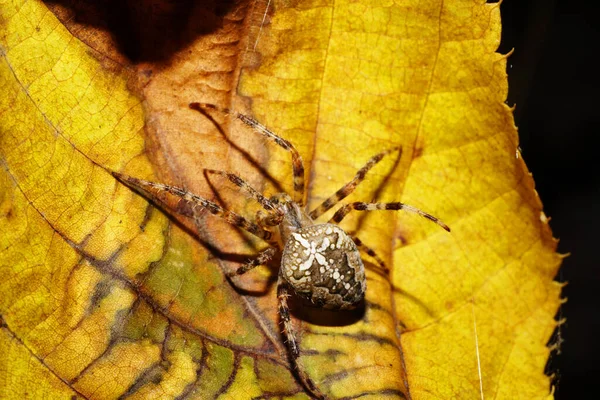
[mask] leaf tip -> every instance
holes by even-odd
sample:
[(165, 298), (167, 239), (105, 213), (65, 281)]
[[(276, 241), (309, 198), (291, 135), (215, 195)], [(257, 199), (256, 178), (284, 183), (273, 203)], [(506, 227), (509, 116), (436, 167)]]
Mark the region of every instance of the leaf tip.
[(507, 54), (502, 55), (504, 59), (507, 59), (514, 53), (515, 49), (513, 48), (510, 50), (506, 53)]

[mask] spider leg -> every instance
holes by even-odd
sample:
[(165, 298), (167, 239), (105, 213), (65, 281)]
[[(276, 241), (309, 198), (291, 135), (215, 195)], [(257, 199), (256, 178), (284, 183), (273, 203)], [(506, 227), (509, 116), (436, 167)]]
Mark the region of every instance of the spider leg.
[(382, 258), (381, 259), (374, 250), (363, 243), (358, 237), (352, 236), (351, 237), (352, 239), (356, 245), (358, 249), (363, 251), (376, 260), (380, 267), (383, 271), (388, 272), (389, 270), (386, 265)]
[[(206, 209), (212, 214), (225, 220), (229, 223), (243, 229), (252, 234), (268, 242), (271, 238), (272, 232), (263, 229), (255, 223), (234, 212), (225, 209), (217, 204), (178, 187), (151, 182), (121, 174), (111, 170), (112, 175), (120, 181), (131, 188), (154, 201), (159, 202), (176, 213), (187, 217), (194, 218), (200, 209)], [(164, 193), (168, 193), (178, 198), (176, 206), (170, 206), (164, 197)]]
[(277, 251), (274, 247), (270, 247), (260, 252), (255, 258), (248, 261), (243, 265), (239, 267), (234, 271), (227, 273), (227, 277), (231, 277), (244, 274), (254, 268), (260, 265), (263, 265), (270, 261)]
[(336, 212), (329, 222), (333, 222), (337, 223), (341, 222), (348, 213), (353, 210), (363, 211), (386, 210), (404, 210), (415, 213), (432, 221), (440, 226), (447, 231), (450, 232), (450, 228), (439, 219), (417, 208), (400, 202), (382, 203), (374, 203), (355, 202), (344, 205)]
[(297, 341), (295, 331), (291, 320), (289, 307), (287, 301), (290, 296), (287, 285), (280, 276), (278, 279), (277, 289), (278, 305), (278, 311), (283, 328), (283, 332), (286, 339), (285, 341), (288, 349), (292, 365), (306, 389), (314, 396), (319, 399), (324, 399), (325, 397), (313, 381), (301, 367), (298, 362), (298, 359), (300, 355), (299, 347)]
[(240, 113), (226, 109), (222, 109), (214, 105), (205, 103), (190, 103), (190, 108), (197, 110), (210, 109), (219, 110), (227, 114), (231, 114), (253, 129), (278, 145), (291, 153), (292, 159), (294, 190), (293, 200), (301, 206), (304, 205), (305, 184), (304, 177), (304, 168), (301, 156), (295, 147), (288, 141), (282, 138), (254, 119), (250, 117)]
[(288, 297), (290, 297), (287, 286), (280, 277), (278, 280), (277, 292), (278, 302), (278, 310), (284, 330), (284, 334), (286, 335), (286, 343), (293, 360), (295, 361), (299, 356), (299, 348), (296, 340), (296, 336), (294, 330), (291, 320), (289, 308), (287, 301)]
[(354, 178), (343, 186), (331, 196), (322, 203), (316, 208), (310, 212), (310, 216), (313, 220), (317, 218), (334, 206), (340, 201), (352, 193), (355, 189), (364, 179), (368, 171), (380, 161), (386, 155), (396, 150), (401, 150), (401, 147), (396, 147), (380, 153), (374, 156), (359, 170), (357, 172)]
[(274, 215), (268, 213), (263, 210), (258, 210), (255, 221), (262, 228), (266, 230), (270, 230), (270, 228), (281, 224), (283, 217), (280, 217), (278, 213)]
[(265, 216), (263, 220), (264, 220), (267, 226), (275, 226), (280, 224), (283, 218), (283, 213), (280, 209), (276, 207), (266, 198), (252, 187), (245, 181), (237, 175), (225, 171), (209, 169), (204, 169), (204, 174), (212, 174), (224, 176), (231, 182), (242, 189), (254, 199), (266, 210), (275, 214), (275, 215), (270, 214), (269, 216)]

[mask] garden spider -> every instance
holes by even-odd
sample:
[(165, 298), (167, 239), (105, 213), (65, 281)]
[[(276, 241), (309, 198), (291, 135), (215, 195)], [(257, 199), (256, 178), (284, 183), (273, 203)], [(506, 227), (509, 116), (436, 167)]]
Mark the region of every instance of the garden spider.
[[(202, 208), (267, 242), (271, 245), (233, 272), (227, 273), (228, 277), (244, 274), (250, 270), (271, 260), (279, 247), (283, 247), (277, 285), (278, 310), (292, 365), (306, 389), (317, 398), (325, 397), (317, 386), (299, 366), (298, 361), (300, 351), (290, 316), (288, 301), (291, 292), (319, 307), (336, 310), (353, 309), (362, 301), (366, 288), (365, 272), (359, 249), (372, 256), (385, 271), (385, 263), (376, 253), (357, 238), (348, 234), (334, 223), (340, 223), (351, 210), (365, 211), (380, 210), (407, 210), (427, 218), (450, 232), (449, 227), (435, 217), (416, 208), (399, 202), (383, 203), (355, 202), (343, 205), (327, 223), (315, 223), (315, 220), (353, 192), (364, 179), (368, 171), (390, 152), (401, 150), (397, 147), (380, 153), (372, 157), (356, 174), (353, 179), (346, 184), (312, 211), (307, 212), (304, 202), (305, 185), (303, 164), (300, 154), (290, 142), (278, 136), (257, 121), (245, 115), (221, 109), (209, 104), (191, 103), (190, 108), (203, 112), (210, 110), (219, 110), (234, 116), (257, 132), (291, 153), (294, 189), (293, 198), (284, 192), (267, 199), (238, 176), (228, 172), (208, 169), (204, 172), (224, 176), (262, 206), (254, 222), (213, 202), (177, 187), (146, 181), (112, 171), (114, 176), (127, 185), (144, 194), (149, 192), (143, 188), (153, 188), (155, 193), (168, 193), (177, 197), (177, 202), (172, 211), (193, 218)], [(280, 243), (273, 237), (274, 229), (279, 229)]]

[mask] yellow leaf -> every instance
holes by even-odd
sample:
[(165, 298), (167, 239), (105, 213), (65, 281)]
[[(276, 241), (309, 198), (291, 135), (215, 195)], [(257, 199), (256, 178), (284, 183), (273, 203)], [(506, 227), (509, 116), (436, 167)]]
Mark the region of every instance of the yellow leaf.
[[(499, 5), (476, 1), (384, 2), (319, 0), (296, 2), (274, 0), (268, 4), (248, 2), (222, 9), (161, 9), (150, 24), (130, 27), (139, 34), (141, 50), (135, 64), (119, 51), (119, 31), (107, 31), (107, 22), (85, 24), (103, 6), (94, 6), (90, 12), (32, 1), (0, 2), (0, 163), (0, 294), (1, 398), (202, 398), (309, 397), (291, 365), (278, 323), (275, 281), (278, 265), (258, 268), (230, 282), (224, 276), (265, 245), (208, 214), (191, 220), (159, 208), (115, 179), (109, 171), (183, 187), (208, 199), (216, 199), (212, 185), (228, 207), (251, 219), (259, 208), (221, 179), (203, 176), (203, 168), (226, 170), (240, 175), (262, 193), (293, 192), (290, 154), (236, 121), (219, 114), (204, 115), (187, 107), (192, 102), (210, 102), (248, 113), (296, 146), (306, 166), (308, 208), (313, 209), (347, 182), (374, 155), (399, 146), (402, 150), (386, 156), (345, 201), (407, 202), (437, 216), (453, 228), (451, 234), (413, 214), (393, 211), (353, 212), (340, 224), (377, 252), (391, 268), (389, 277), (365, 254), (368, 287), (364, 307), (352, 312), (313, 310), (291, 303), (301, 349), (299, 367), (330, 398), (552, 398), (544, 367), (550, 351), (546, 345), (557, 323), (553, 318), (560, 303), (560, 284), (552, 281), (561, 262), (532, 180), (520, 155), (511, 111), (504, 103), (507, 90), (505, 56), (495, 53), (500, 37)], [(336, 210), (330, 210), (319, 220), (326, 221)]]

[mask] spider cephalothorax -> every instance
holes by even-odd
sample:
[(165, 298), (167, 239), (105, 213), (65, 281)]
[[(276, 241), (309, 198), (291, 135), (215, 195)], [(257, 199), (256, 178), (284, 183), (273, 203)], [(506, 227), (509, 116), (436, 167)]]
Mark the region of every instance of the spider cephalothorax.
[[(237, 113), (230, 113), (259, 133), (291, 153), (294, 189), (293, 198), (283, 192), (268, 199), (253, 188), (241, 178), (228, 172), (206, 169), (205, 173), (222, 175), (259, 203), (264, 209), (254, 222), (211, 201), (177, 187), (146, 181), (118, 173), (112, 172), (122, 182), (159, 202), (164, 202), (161, 193), (168, 193), (179, 199), (175, 206), (167, 205), (173, 212), (193, 218), (203, 209), (243, 229), (268, 242), (271, 246), (227, 276), (240, 275), (271, 260), (277, 250), (282, 251), (277, 287), (278, 309), (292, 363), (302, 383), (315, 397), (322, 398), (326, 397), (298, 364), (300, 351), (292, 323), (287, 300), (291, 292), (319, 307), (331, 309), (353, 309), (364, 298), (366, 287), (365, 272), (359, 249), (374, 258), (385, 271), (385, 265), (381, 258), (358, 238), (347, 233), (337, 225), (350, 211), (395, 210), (408, 210), (427, 218), (449, 231), (448, 227), (436, 218), (416, 208), (399, 202), (385, 203), (373, 203), (355, 202), (342, 205), (327, 223), (314, 223), (318, 218), (350, 194), (364, 179), (368, 171), (387, 154), (400, 148), (388, 150), (374, 156), (356, 173), (355, 177), (312, 211), (307, 211), (304, 202), (305, 185), (303, 162), (298, 152), (290, 142), (278, 136), (250, 117)], [(218, 109), (213, 105), (194, 103), (189, 107), (203, 112)]]

